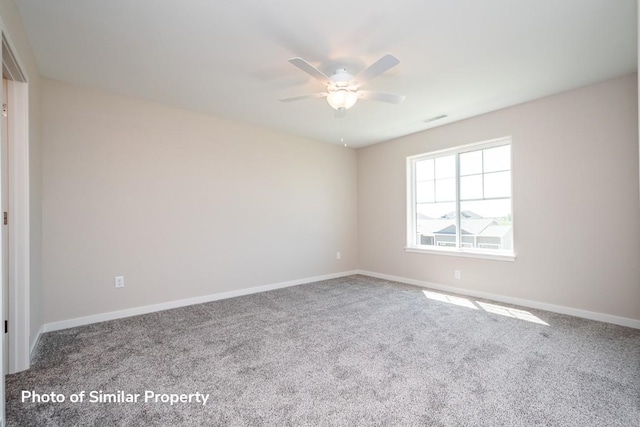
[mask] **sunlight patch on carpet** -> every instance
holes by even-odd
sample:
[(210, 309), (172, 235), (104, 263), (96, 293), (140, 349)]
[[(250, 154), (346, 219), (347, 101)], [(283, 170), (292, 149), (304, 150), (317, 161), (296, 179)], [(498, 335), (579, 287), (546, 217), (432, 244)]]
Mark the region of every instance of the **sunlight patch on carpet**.
[(437, 301), (449, 303), (460, 306), (477, 310), (479, 308), (475, 306), (472, 301), (465, 298), (454, 296), (444, 294), (435, 292), (427, 291), (423, 291), (424, 295), (428, 298)]
[(474, 302), (466, 298), (446, 294), (437, 292), (422, 290), (423, 294), (429, 299), (436, 301), (443, 302), (459, 306), (476, 310), (482, 309), (487, 312), (526, 321), (548, 326), (550, 325), (538, 317), (527, 311), (478, 301)]
[(536, 316), (527, 311), (522, 310), (513, 308), (496, 305), (478, 301), (476, 303), (487, 312), (500, 315), (514, 318), (544, 325), (549, 326), (549, 324), (545, 322)]

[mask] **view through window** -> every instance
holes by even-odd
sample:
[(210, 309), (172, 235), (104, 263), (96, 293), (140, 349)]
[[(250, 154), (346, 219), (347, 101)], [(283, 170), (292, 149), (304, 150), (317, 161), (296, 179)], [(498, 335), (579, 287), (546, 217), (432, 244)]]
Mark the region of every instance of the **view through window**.
[(408, 161), (410, 190), (409, 194), (410, 214), (408, 247), (419, 248), (509, 254), (513, 252), (513, 229), (511, 199), (511, 139), (503, 139), (498, 141), (412, 157)]

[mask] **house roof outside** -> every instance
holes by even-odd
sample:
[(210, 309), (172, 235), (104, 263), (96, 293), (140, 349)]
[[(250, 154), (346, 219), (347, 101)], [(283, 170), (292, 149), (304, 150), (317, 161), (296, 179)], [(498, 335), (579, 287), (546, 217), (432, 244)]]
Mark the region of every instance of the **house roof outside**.
[[(424, 235), (447, 234), (455, 234), (455, 220), (449, 219), (437, 219), (433, 220), (428, 220), (418, 221), (417, 228), (418, 233)], [(495, 219), (482, 218), (480, 219), (474, 219), (464, 220), (461, 225), (462, 234), (469, 235), (479, 235), (492, 226), (499, 226)], [(496, 232), (502, 232), (502, 229), (496, 229)], [(492, 235), (489, 230), (486, 235)]]
[(498, 225), (490, 225), (479, 233), (478, 234), (479, 236), (488, 237), (503, 237), (509, 233), (512, 229), (512, 226)]

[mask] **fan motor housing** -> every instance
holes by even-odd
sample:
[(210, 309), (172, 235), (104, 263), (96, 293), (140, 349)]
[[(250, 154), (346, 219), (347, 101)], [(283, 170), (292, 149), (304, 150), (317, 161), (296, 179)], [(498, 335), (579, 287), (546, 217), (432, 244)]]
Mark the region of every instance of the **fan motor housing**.
[(349, 74), (345, 68), (337, 69), (335, 73), (330, 78), (332, 82), (329, 86), (329, 88), (343, 88), (347, 87), (351, 83), (353, 79), (353, 75)]

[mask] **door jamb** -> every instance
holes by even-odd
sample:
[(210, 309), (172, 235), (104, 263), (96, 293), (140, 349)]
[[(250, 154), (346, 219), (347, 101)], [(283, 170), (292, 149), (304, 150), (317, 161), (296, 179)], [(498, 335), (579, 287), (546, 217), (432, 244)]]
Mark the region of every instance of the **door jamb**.
[(9, 371), (5, 374), (18, 372), (30, 368), (30, 244), (29, 231), (30, 227), (29, 202), (30, 193), (29, 186), (28, 76), (16, 55), (5, 29), (4, 23), (0, 21), (2, 36), (2, 50), (1, 54), (3, 73), (8, 76), (9, 116), (8, 142), (9, 184), (8, 198), (10, 207), (9, 224), (9, 324)]

